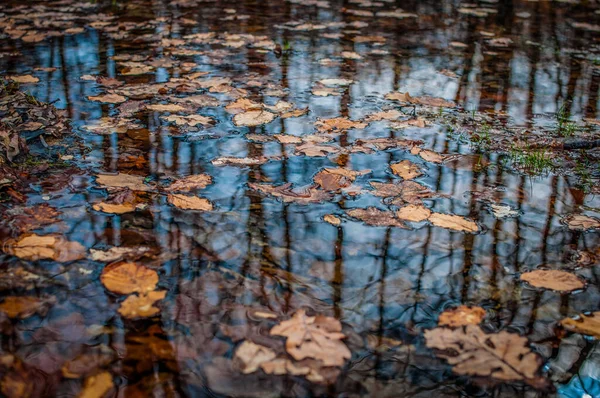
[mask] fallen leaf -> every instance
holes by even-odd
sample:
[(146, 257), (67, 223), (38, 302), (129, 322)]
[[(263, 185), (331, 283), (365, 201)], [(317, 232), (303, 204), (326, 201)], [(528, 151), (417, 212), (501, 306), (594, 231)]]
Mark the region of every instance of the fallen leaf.
[(206, 174), (198, 174), (196, 175), (191, 175), (184, 178), (176, 181), (166, 188), (165, 187), (165, 191), (172, 192), (190, 192), (198, 190), (202, 190), (212, 183), (212, 177)]
[(92, 207), (95, 211), (99, 211), (112, 214), (125, 214), (136, 210), (137, 204), (135, 203), (113, 203), (101, 202), (93, 205)]
[(372, 226), (386, 226), (393, 227), (406, 228), (405, 224), (400, 220), (396, 218), (393, 212), (380, 210), (374, 207), (370, 207), (365, 209), (354, 209), (346, 210), (346, 214), (352, 217), (362, 221), (366, 224)]
[(439, 350), (436, 355), (447, 360), (453, 366), (453, 370), (456, 374), (475, 376), (487, 376), (504, 381), (514, 381), (521, 380), (534, 385), (542, 384), (537, 373), (542, 363), (541, 358), (528, 347), (528, 340), (516, 334), (503, 331), (493, 334), (487, 334), (477, 325), (468, 325), (463, 328), (452, 329), (444, 328), (437, 328), (425, 331), (425, 338), (427, 347)]
[(350, 85), (354, 82), (353, 80), (345, 79), (336, 79), (332, 78), (330, 79), (324, 79), (319, 81), (319, 83), (325, 86), (333, 87), (340, 86), (346, 86)]
[(39, 78), (35, 77), (31, 75), (22, 75), (18, 76), (13, 76), (7, 77), (11, 80), (17, 83), (22, 84), (26, 84), (35, 83), (39, 82)]
[(365, 120), (369, 122), (375, 121), (388, 120), (392, 120), (390, 121), (396, 120), (405, 115), (401, 112), (396, 110), (389, 110), (387, 111), (382, 111), (370, 114), (365, 117)]
[(123, 259), (124, 258), (139, 257), (150, 250), (150, 248), (141, 246), (142, 247), (113, 247), (105, 251), (101, 250), (94, 249), (90, 249), (90, 257), (93, 261), (106, 262), (111, 262)]
[(325, 190), (330, 191), (335, 191), (350, 186), (357, 176), (370, 172), (370, 170), (366, 171), (358, 172), (346, 169), (338, 168), (325, 168), (316, 174), (313, 179), (315, 183)]
[(340, 226), (341, 224), (341, 219), (333, 215), (329, 214), (328, 214), (323, 217), (324, 221), (325, 221), (332, 225), (336, 226)]
[(418, 166), (411, 162), (407, 160), (403, 160), (403, 161), (389, 165), (393, 173), (401, 177), (406, 180), (410, 180), (420, 176), (423, 174)]
[(308, 107), (306, 108), (293, 110), (286, 112), (280, 114), (280, 117), (283, 119), (298, 117), (305, 115), (309, 113), (309, 109)]
[(267, 184), (262, 184), (248, 183), (249, 187), (260, 192), (280, 198), (285, 202), (295, 202), (304, 204), (321, 202), (330, 199), (331, 195), (326, 191), (317, 189), (313, 187), (308, 187), (294, 188), (291, 183), (284, 184), (279, 186), (275, 186)]
[(434, 163), (439, 164), (444, 163), (445, 159), (444, 155), (442, 155), (436, 152), (415, 147), (411, 150), (411, 154), (415, 155), (419, 155), (423, 160)]
[(497, 204), (490, 204), (489, 207), (490, 210), (496, 218), (500, 219), (505, 218), (517, 217), (519, 216), (519, 212), (515, 210), (513, 210), (510, 206)]
[(259, 110), (255, 110), (236, 114), (233, 119), (235, 126), (245, 126), (252, 127), (261, 125), (269, 123), (275, 119), (275, 114), (267, 111)]
[(298, 366), (291, 361), (287, 359), (283, 358), (277, 358), (270, 361), (265, 362), (261, 363), (261, 367), (265, 373), (269, 374), (280, 375), (289, 374), (295, 376), (306, 375), (311, 372), (311, 368), (307, 366)]
[(281, 134), (277, 134), (273, 136), (281, 143), (286, 144), (299, 144), (303, 142), (301, 138), (296, 136), (290, 135)]
[(319, 120), (315, 123), (315, 127), (322, 133), (340, 132), (356, 128), (361, 129), (366, 127), (367, 123), (360, 122), (351, 120), (347, 118), (343, 117)]
[(412, 180), (409, 180), (398, 183), (390, 183), (370, 182), (370, 185), (376, 190), (370, 191), (373, 195), (386, 198), (393, 197), (396, 197), (391, 203), (403, 207), (404, 203), (417, 204), (421, 204), (423, 199), (433, 198), (437, 195), (427, 187)]
[(189, 196), (178, 194), (169, 194), (167, 198), (169, 204), (181, 209), (188, 210), (192, 210), (209, 211), (213, 210), (213, 206), (211, 202), (207, 199), (194, 196)]
[(142, 293), (146, 293), (154, 290), (159, 280), (157, 272), (138, 263), (123, 261), (125, 262), (114, 263), (106, 266), (101, 273), (100, 279), (105, 288), (114, 293), (123, 294)]
[(419, 222), (424, 221), (428, 219), (432, 213), (429, 209), (421, 205), (408, 205), (399, 209), (396, 213), (397, 218), (407, 221), (414, 222)]
[(114, 385), (111, 374), (108, 372), (103, 372), (89, 377), (84, 381), (83, 389), (79, 395), (79, 398), (102, 398), (106, 396), (114, 387)]
[(122, 302), (118, 312), (124, 317), (128, 319), (132, 319), (145, 318), (154, 316), (160, 312), (160, 309), (154, 306), (156, 302), (165, 298), (167, 291), (163, 290), (164, 291), (151, 291), (147, 293), (138, 295), (130, 295)]
[(116, 104), (122, 103), (126, 101), (126, 97), (116, 94), (103, 94), (105, 95), (94, 96), (90, 96), (89, 95), (88, 100), (96, 102), (98, 102)]
[(86, 250), (79, 242), (69, 241), (63, 236), (55, 234), (41, 236), (34, 234), (25, 234), (16, 239), (7, 240), (4, 245), (4, 252), (26, 260), (33, 261), (48, 259), (60, 262), (68, 262), (85, 258)]
[(477, 224), (473, 221), (456, 215), (437, 213), (432, 213), (428, 220), (434, 225), (440, 227), (457, 231), (472, 233), (478, 232), (479, 228)]
[(154, 104), (150, 105), (147, 105), (146, 108), (148, 110), (158, 112), (165, 112), (174, 113), (179, 112), (186, 111), (186, 108), (180, 105), (176, 104)]
[(239, 362), (242, 373), (247, 374), (257, 371), (263, 363), (273, 360), (276, 356), (275, 352), (264, 346), (256, 344), (250, 341), (246, 340), (236, 349), (234, 357)]
[(575, 275), (564, 271), (556, 270), (535, 270), (521, 274), (520, 279), (535, 287), (549, 289), (562, 292), (568, 292), (585, 288), (585, 283)]
[(179, 126), (190, 126), (194, 127), (199, 125), (206, 126), (214, 124), (214, 120), (212, 118), (199, 115), (187, 115), (183, 116), (177, 115), (171, 115), (167, 116), (163, 116), (160, 118), (166, 121), (174, 123)]
[(296, 147), (295, 154), (302, 154), (311, 157), (315, 157), (328, 156), (329, 154), (338, 153), (340, 150), (340, 148), (335, 146), (329, 145), (320, 145), (312, 143), (306, 143)]
[(226, 106), (225, 109), (228, 113), (237, 114), (243, 112), (254, 111), (258, 111), (262, 110), (262, 104), (252, 101), (246, 98), (241, 98)]
[(341, 322), (333, 318), (320, 315), (312, 317), (307, 316), (304, 310), (298, 310), (290, 320), (284, 321), (272, 328), (269, 334), (287, 337), (286, 344), (286, 350), (294, 359), (299, 360), (307, 358), (313, 358), (322, 361), (325, 366), (343, 366), (346, 360), (351, 357), (350, 351), (345, 344), (341, 341), (345, 336), (342, 332)]
[(573, 332), (587, 335), (592, 336), (596, 338), (600, 338), (600, 312), (594, 312), (589, 314), (584, 314), (578, 315), (575, 319), (571, 318), (567, 318), (560, 321), (560, 323), (565, 329)]
[(96, 177), (96, 181), (101, 187), (106, 188), (128, 188), (134, 191), (150, 191), (152, 187), (150, 187), (144, 183), (144, 177), (142, 176), (121, 173), (115, 174), (101, 174)]
[(596, 229), (600, 228), (600, 219), (583, 215), (578, 214), (574, 214), (566, 217), (564, 221), (569, 228), (570, 229), (579, 231), (583, 231), (591, 229)]
[(441, 326), (457, 327), (469, 325), (479, 325), (487, 313), (482, 307), (471, 307), (462, 305), (457, 308), (446, 310), (440, 314), (438, 321), (438, 325)]
[(216, 166), (234, 165), (237, 166), (245, 166), (260, 165), (265, 163), (269, 161), (270, 159), (266, 157), (252, 158), (244, 157), (246, 158), (230, 157), (221, 157), (211, 161), (212, 164)]
[(47, 300), (41, 299), (37, 297), (27, 296), (9, 296), (4, 298), (0, 305), (0, 312), (5, 313), (10, 318), (25, 319), (37, 313), (41, 313), (46, 311), (50, 302)]

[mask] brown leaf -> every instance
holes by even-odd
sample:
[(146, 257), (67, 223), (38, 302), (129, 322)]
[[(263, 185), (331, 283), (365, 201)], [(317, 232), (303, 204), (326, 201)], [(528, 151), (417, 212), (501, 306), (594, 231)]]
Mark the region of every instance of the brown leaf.
[(5, 313), (10, 318), (14, 318), (25, 319), (37, 313), (41, 314), (45, 312), (52, 300), (45, 300), (37, 297), (25, 296), (9, 296), (4, 298), (0, 305), (0, 312)]
[(262, 184), (248, 183), (249, 188), (280, 198), (285, 202), (297, 202), (303, 204), (321, 202), (330, 199), (331, 195), (327, 192), (310, 186), (308, 187), (293, 188), (291, 183), (283, 184), (285, 185), (275, 186), (267, 184)]
[(263, 363), (273, 360), (276, 356), (275, 352), (267, 347), (260, 345), (254, 343), (246, 340), (237, 348), (234, 357), (239, 362), (242, 373), (247, 374), (257, 371)]
[(566, 217), (564, 221), (570, 229), (574, 230), (583, 231), (591, 229), (596, 229), (600, 228), (600, 219), (583, 215), (572, 214)]
[(368, 122), (386, 120), (396, 120), (405, 115), (401, 112), (396, 110), (390, 110), (386, 111), (382, 111), (370, 114), (364, 118)]
[(432, 213), (428, 220), (434, 225), (440, 227), (457, 231), (461, 231), (465, 232), (474, 233), (479, 231), (478, 225), (473, 221), (456, 215), (437, 213)]
[(95, 211), (99, 211), (112, 214), (123, 214), (135, 211), (137, 204), (135, 203), (113, 203), (101, 202), (93, 205), (92, 207)]
[(306, 143), (296, 147), (296, 154), (302, 154), (311, 157), (315, 157), (328, 156), (329, 154), (338, 153), (340, 150), (340, 148), (336, 146), (326, 145), (320, 145), (312, 143)]
[(39, 78), (35, 77), (31, 75), (21, 75), (19, 76), (9, 76), (8, 78), (13, 81), (17, 83), (24, 84), (35, 83), (39, 82)]
[(562, 292), (568, 292), (585, 288), (585, 283), (575, 275), (564, 271), (556, 270), (535, 270), (529, 272), (523, 273), (520, 277), (521, 280), (526, 282), (535, 287), (549, 289)]
[(337, 226), (341, 225), (342, 220), (333, 215), (329, 214), (328, 214), (323, 217), (324, 221), (325, 221), (332, 225)]
[(438, 325), (443, 326), (456, 327), (470, 325), (478, 325), (482, 321), (486, 314), (486, 311), (480, 307), (471, 307), (462, 305), (456, 308), (447, 310), (441, 313), (438, 320)]
[(386, 198), (391, 197), (396, 197), (392, 203), (401, 207), (404, 203), (417, 204), (421, 204), (423, 199), (431, 198), (437, 195), (425, 186), (413, 181), (409, 180), (398, 183), (388, 183), (370, 182), (370, 184), (375, 190), (371, 191), (373, 195)]
[(343, 366), (346, 360), (351, 357), (350, 351), (342, 341), (345, 336), (341, 331), (342, 327), (340, 322), (334, 318), (319, 315), (314, 317), (307, 316), (304, 310), (298, 310), (290, 320), (284, 321), (272, 328), (270, 332), (271, 335), (278, 335), (287, 337), (286, 346), (286, 350), (294, 359), (299, 360), (307, 358), (313, 358), (322, 361), (325, 366)]
[(114, 384), (112, 379), (112, 375), (108, 372), (103, 372), (96, 375), (91, 376), (86, 379), (84, 383), (82, 392), (80, 393), (79, 398), (103, 398), (114, 388)]
[(150, 251), (150, 248), (141, 246), (143, 247), (113, 247), (106, 251), (94, 249), (90, 249), (90, 258), (94, 261), (107, 262), (111, 262), (123, 259), (124, 258), (138, 258), (142, 256), (147, 252)]
[(396, 218), (393, 212), (380, 210), (374, 207), (370, 207), (365, 209), (351, 209), (346, 211), (346, 214), (354, 218), (358, 219), (362, 221), (366, 224), (372, 226), (388, 226), (393, 227), (406, 228), (405, 224), (400, 220)]
[(150, 191), (152, 187), (150, 187), (144, 183), (144, 177), (142, 176), (120, 173), (115, 174), (102, 174), (97, 176), (96, 181), (101, 187), (106, 188), (128, 188), (134, 191)]
[(195, 175), (191, 175), (182, 179), (176, 181), (166, 188), (164, 189), (169, 192), (190, 192), (203, 189), (212, 183), (212, 177), (206, 174), (199, 174)]
[(146, 318), (154, 316), (160, 312), (160, 309), (154, 306), (156, 302), (165, 298), (167, 291), (163, 290), (164, 291), (151, 291), (147, 293), (138, 295), (130, 295), (122, 302), (118, 312), (124, 317), (130, 319)]
[(425, 338), (427, 347), (439, 350), (436, 355), (447, 360), (453, 366), (453, 370), (456, 374), (475, 376), (488, 376), (503, 381), (514, 381), (521, 380), (534, 385), (540, 384), (537, 372), (542, 362), (540, 357), (529, 349), (527, 339), (518, 335), (504, 331), (493, 334), (487, 334), (477, 325), (467, 325), (466, 327), (457, 329), (439, 328), (425, 331)]
[(263, 105), (250, 100), (246, 98), (241, 98), (231, 103), (224, 108), (229, 113), (233, 114), (237, 114), (242, 112), (253, 111), (259, 111), (262, 109)]
[(314, 178), (313, 177), (314, 182), (325, 190), (330, 191), (335, 191), (350, 186), (357, 176), (368, 173), (369, 171), (358, 172), (346, 169), (338, 168), (325, 168), (316, 174)]
[(145, 293), (154, 290), (159, 280), (157, 272), (140, 264), (132, 262), (120, 262), (111, 264), (105, 267), (101, 274), (100, 279), (106, 289), (114, 293), (122, 294)]
[(191, 210), (210, 211), (214, 209), (212, 203), (208, 199), (202, 198), (195, 196), (188, 196), (180, 194), (169, 194), (167, 198), (169, 204), (181, 209), (187, 210)]
[(275, 119), (275, 114), (267, 111), (261, 110), (254, 110), (241, 113), (235, 114), (233, 121), (236, 126), (250, 126), (248, 127), (258, 126), (269, 123)]
[(315, 127), (319, 130), (320, 133), (325, 133), (340, 132), (356, 128), (361, 129), (366, 127), (367, 123), (360, 122), (351, 120), (347, 118), (343, 117), (319, 120), (315, 123)]
[(187, 108), (177, 104), (152, 104), (146, 106), (146, 109), (151, 111), (158, 112), (164, 112), (175, 113), (179, 112), (186, 111)]
[(235, 166), (245, 166), (260, 165), (267, 162), (271, 159), (266, 157), (251, 158), (245, 157), (246, 158), (230, 157), (221, 157), (211, 161), (212, 164), (216, 166), (234, 165)]
[(396, 213), (397, 218), (408, 221), (413, 222), (419, 222), (427, 220), (432, 213), (431, 210), (421, 205), (408, 205), (399, 209)]
[(214, 120), (212, 118), (199, 115), (187, 115), (183, 116), (177, 115), (171, 115), (167, 116), (163, 116), (160, 118), (166, 121), (174, 123), (178, 126), (189, 126), (193, 127), (198, 125), (207, 126), (214, 124)]
[(49, 259), (60, 262), (68, 262), (78, 260), (85, 257), (86, 249), (80, 243), (73, 241), (69, 241), (63, 236), (54, 234), (41, 236), (34, 234), (26, 234), (15, 240), (8, 240), (4, 245), (4, 251), (7, 253), (29, 261), (35, 261), (43, 259)]
[(105, 94), (103, 95), (94, 96), (90, 96), (89, 95), (88, 100), (92, 101), (105, 103), (116, 104), (122, 103), (126, 101), (126, 97), (116, 94)]
[(434, 163), (439, 164), (443, 163), (445, 159), (445, 156), (433, 151), (423, 149), (416, 147), (415, 147), (411, 150), (411, 154), (415, 155), (419, 155), (423, 160)]
[(587, 335), (592, 336), (596, 338), (600, 338), (600, 312), (594, 312), (590, 314), (582, 314), (576, 317), (575, 319), (571, 318), (567, 318), (560, 321), (560, 323), (565, 329), (573, 332)]
[(401, 177), (406, 180), (410, 180), (420, 176), (423, 174), (418, 166), (408, 160), (404, 160), (398, 163), (391, 164), (390, 167), (393, 173)]

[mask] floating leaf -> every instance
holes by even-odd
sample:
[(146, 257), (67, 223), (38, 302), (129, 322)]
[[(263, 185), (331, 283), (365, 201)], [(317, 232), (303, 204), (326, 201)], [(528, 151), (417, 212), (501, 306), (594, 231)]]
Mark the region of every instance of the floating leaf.
[(262, 109), (263, 105), (250, 100), (246, 98), (241, 98), (231, 103), (225, 107), (226, 111), (233, 114), (237, 114), (242, 112), (255, 111), (259, 111)]
[(339, 86), (346, 86), (350, 85), (354, 82), (353, 80), (345, 79), (335, 79), (331, 78), (333, 79), (324, 79), (317, 82), (325, 86), (334, 86), (332, 87)]
[(487, 313), (482, 307), (471, 307), (462, 305), (456, 308), (447, 310), (441, 313), (438, 320), (439, 326), (443, 326), (456, 327), (470, 325), (479, 325)]
[(424, 221), (428, 219), (432, 213), (429, 209), (421, 205), (408, 205), (399, 209), (396, 213), (397, 218), (408, 221), (413, 222), (419, 222)]
[(94, 96), (90, 96), (89, 95), (88, 100), (98, 102), (116, 104), (122, 103), (126, 101), (126, 97), (116, 94), (103, 94), (105, 95)]
[(329, 214), (323, 217), (324, 221), (325, 221), (332, 225), (336, 226), (340, 226), (342, 221), (337, 217), (333, 215)]
[(591, 229), (596, 229), (600, 228), (600, 219), (583, 215), (577, 215), (573, 214), (575, 215), (570, 215), (565, 218), (564, 221), (570, 229), (574, 230), (583, 231)]
[(108, 188), (128, 188), (134, 191), (150, 191), (151, 189), (148, 185), (144, 184), (144, 177), (136, 175), (127, 174), (121, 173), (116, 174), (102, 174), (97, 176), (96, 181), (101, 187)]
[(366, 127), (367, 123), (360, 122), (351, 120), (347, 118), (343, 117), (319, 120), (315, 123), (315, 127), (322, 133), (340, 132), (356, 128), (361, 129)]
[(390, 110), (386, 111), (382, 111), (370, 114), (364, 119), (369, 122), (385, 120), (396, 120), (405, 115), (401, 112), (396, 110)]
[(325, 168), (316, 174), (314, 178), (313, 177), (314, 182), (325, 190), (334, 191), (350, 186), (357, 176), (370, 172), (370, 170), (360, 172), (339, 168)]
[(465, 232), (474, 233), (479, 231), (478, 225), (473, 221), (462, 217), (457, 215), (446, 214), (438, 213), (432, 213), (428, 220), (434, 225), (440, 227), (457, 231), (461, 231)]
[(122, 203), (118, 204), (113, 203), (101, 202), (93, 205), (92, 207), (95, 211), (99, 211), (112, 214), (123, 214), (135, 211), (137, 206), (137, 203)]
[(39, 78), (35, 77), (31, 75), (22, 75), (18, 76), (13, 76), (7, 77), (11, 80), (17, 83), (22, 84), (26, 84), (35, 83), (39, 82)]
[(407, 160), (404, 160), (398, 163), (391, 164), (390, 167), (393, 173), (401, 177), (406, 180), (410, 180), (423, 175), (419, 167), (413, 163)]
[(335, 146), (329, 145), (321, 145), (310, 143), (306, 143), (296, 147), (296, 154), (302, 154), (311, 157), (316, 157), (327, 156), (330, 154), (338, 153), (340, 150), (340, 148)]
[(169, 192), (190, 192), (203, 189), (212, 183), (212, 177), (206, 174), (199, 174), (195, 175), (191, 175), (184, 178), (176, 181), (166, 188), (164, 189)]
[(245, 157), (246, 158), (230, 157), (221, 157), (211, 161), (212, 164), (216, 166), (223, 166), (228, 165), (243, 166), (260, 165), (267, 162), (271, 159), (266, 157), (251, 158)]
[(247, 374), (257, 371), (262, 364), (275, 359), (276, 355), (274, 351), (264, 346), (246, 340), (237, 348), (234, 357), (239, 361), (242, 373)]
[(90, 257), (93, 261), (106, 262), (111, 262), (127, 258), (139, 257), (148, 252), (151, 248), (140, 246), (142, 247), (113, 247), (106, 251), (94, 249), (90, 249)]
[(445, 159), (444, 155), (442, 155), (436, 152), (416, 147), (415, 147), (411, 150), (411, 154), (415, 155), (419, 155), (425, 161), (439, 164), (444, 163)]
[(294, 359), (299, 360), (310, 358), (321, 360), (325, 366), (343, 366), (346, 360), (351, 357), (350, 351), (345, 344), (341, 341), (345, 336), (342, 332), (341, 322), (333, 318), (320, 315), (312, 317), (307, 316), (304, 310), (298, 310), (290, 320), (284, 321), (272, 328), (269, 334), (287, 337), (286, 346), (286, 350)]
[(364, 222), (365, 224), (373, 226), (388, 226), (393, 227), (406, 228), (405, 224), (400, 220), (396, 218), (394, 213), (392, 212), (380, 210), (374, 207), (370, 207), (365, 209), (352, 209), (345, 211), (349, 216), (360, 220)]
[(0, 312), (5, 313), (10, 318), (14, 318), (25, 319), (37, 313), (44, 313), (51, 301), (29, 296), (9, 296), (4, 298), (0, 305)]
[(100, 279), (104, 286), (111, 292), (120, 294), (145, 293), (154, 290), (159, 280), (157, 272), (140, 264), (132, 262), (120, 262), (108, 265), (103, 270), (101, 274)]
[(399, 206), (403, 206), (404, 203), (417, 204), (421, 204), (423, 199), (431, 198), (437, 195), (425, 186), (413, 181), (409, 180), (407, 181), (403, 181), (399, 183), (388, 183), (370, 182), (370, 184), (375, 190), (371, 191), (373, 195), (386, 198), (391, 197), (395, 197), (392, 203)]
[(160, 118), (166, 121), (174, 123), (179, 126), (190, 126), (194, 127), (199, 125), (206, 126), (213, 124), (215, 122), (212, 118), (199, 115), (189, 115), (185, 116), (175, 115), (171, 115), (167, 116), (163, 116)]
[(106, 396), (114, 387), (114, 385), (111, 374), (108, 372), (103, 372), (98, 374), (91, 376), (86, 379), (84, 383), (82, 392), (80, 393), (79, 398), (102, 398)]
[(275, 114), (267, 111), (259, 110), (254, 111), (250, 111), (236, 114), (233, 121), (236, 126), (248, 126), (250, 127), (257, 126), (269, 123), (275, 119)]
[(499, 219), (506, 218), (517, 217), (519, 216), (519, 212), (515, 210), (513, 210), (510, 206), (504, 205), (495, 204), (491, 204), (490, 203), (489, 208), (495, 217)]
[(179, 112), (186, 111), (186, 108), (180, 105), (176, 104), (153, 104), (151, 105), (147, 105), (146, 108), (147, 109), (151, 111), (158, 112), (165, 112), (174, 113)]
[(147, 293), (138, 295), (130, 295), (122, 302), (118, 312), (124, 317), (130, 319), (144, 318), (151, 317), (159, 313), (161, 310), (153, 305), (158, 301), (164, 299), (166, 295), (166, 290), (161, 291), (151, 291)]
[(63, 236), (54, 234), (41, 236), (34, 234), (27, 234), (15, 239), (8, 240), (4, 245), (4, 252), (26, 260), (33, 261), (48, 259), (60, 262), (68, 262), (78, 260), (85, 257), (86, 253), (86, 249), (80, 243), (73, 241), (69, 241)]
[(213, 206), (211, 202), (207, 199), (194, 196), (188, 196), (180, 194), (169, 194), (167, 198), (168, 202), (172, 205), (178, 208), (186, 210), (192, 210), (209, 211), (213, 210)]
[(594, 312), (589, 314), (582, 314), (578, 316), (574, 319), (568, 318), (561, 320), (560, 323), (565, 329), (570, 331), (595, 337), (596, 338), (600, 338), (600, 312)]
[(488, 376), (503, 381), (515, 381), (520, 380), (536, 386), (544, 383), (537, 374), (542, 362), (541, 358), (528, 347), (528, 340), (518, 335), (504, 331), (493, 334), (487, 334), (477, 325), (468, 325), (463, 328), (452, 329), (444, 328), (437, 328), (425, 331), (425, 338), (427, 347), (439, 350), (436, 355), (447, 360), (453, 366), (453, 370), (456, 374), (475, 376)]
[(534, 271), (523, 273), (520, 277), (521, 280), (526, 282), (535, 287), (549, 289), (562, 292), (568, 292), (585, 288), (585, 283), (575, 275), (564, 271), (556, 270), (534, 270)]
[(283, 184), (285, 185), (275, 186), (267, 184), (262, 184), (248, 183), (249, 188), (280, 198), (285, 202), (297, 202), (303, 204), (321, 202), (330, 199), (331, 196), (328, 192), (311, 187), (306, 187), (294, 188), (291, 183)]

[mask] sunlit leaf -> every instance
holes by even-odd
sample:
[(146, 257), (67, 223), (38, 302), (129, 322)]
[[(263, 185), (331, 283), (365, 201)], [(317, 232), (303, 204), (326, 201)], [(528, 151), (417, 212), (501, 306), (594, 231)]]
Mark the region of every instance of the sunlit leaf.
[(138, 263), (130, 262), (124, 262), (114, 263), (109, 265), (104, 268), (101, 274), (100, 279), (104, 286), (111, 292), (121, 294), (142, 293), (146, 293), (154, 290), (158, 282), (158, 276), (157, 272)]

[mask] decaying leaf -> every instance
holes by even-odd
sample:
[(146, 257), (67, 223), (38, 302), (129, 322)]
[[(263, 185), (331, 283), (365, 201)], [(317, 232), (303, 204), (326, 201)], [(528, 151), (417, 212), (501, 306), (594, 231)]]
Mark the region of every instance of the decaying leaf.
[(339, 168), (325, 168), (316, 174), (313, 179), (314, 182), (325, 190), (330, 191), (336, 191), (342, 188), (345, 188), (350, 186), (357, 176), (370, 172), (369, 170), (360, 172)]
[(361, 129), (366, 127), (367, 123), (357, 121), (353, 121), (347, 118), (343, 117), (319, 120), (315, 123), (315, 127), (322, 133), (340, 132), (356, 128)]
[(385, 94), (385, 99), (391, 100), (434, 107), (446, 107), (451, 108), (456, 107), (455, 103), (441, 98), (437, 98), (425, 96), (421, 97), (413, 97), (408, 93), (396, 92)]
[(147, 293), (138, 295), (130, 295), (122, 302), (118, 312), (124, 317), (130, 319), (144, 318), (151, 317), (159, 313), (160, 309), (154, 306), (156, 302), (165, 298), (167, 291), (163, 290), (164, 291), (151, 291)]
[(365, 119), (366, 121), (371, 122), (376, 121), (387, 120), (394, 121), (405, 115), (401, 112), (396, 110), (389, 110), (387, 111), (382, 111), (373, 113), (368, 115)]
[(221, 157), (211, 161), (212, 164), (216, 166), (223, 166), (227, 165), (238, 166), (245, 166), (260, 165), (267, 162), (271, 159), (267, 157), (250, 158), (246, 157), (245, 158), (231, 157)]
[(191, 210), (210, 211), (214, 209), (213, 205), (208, 199), (195, 196), (190, 196), (179, 194), (169, 194), (167, 198), (169, 204), (181, 209), (187, 210)]
[(63, 236), (54, 234), (41, 236), (34, 234), (26, 234), (16, 239), (8, 240), (4, 245), (4, 252), (26, 260), (33, 261), (48, 259), (60, 262), (68, 262), (78, 260), (85, 257), (86, 253), (86, 249), (79, 242), (69, 241)]
[(198, 190), (202, 190), (212, 183), (212, 177), (206, 174), (198, 174), (196, 175), (191, 175), (184, 178), (176, 181), (166, 188), (164, 189), (169, 192), (190, 192)]
[(423, 175), (419, 167), (413, 163), (407, 160), (403, 160), (403, 161), (389, 165), (393, 173), (401, 177), (406, 180), (410, 180)]
[(295, 202), (303, 204), (321, 202), (330, 199), (331, 195), (327, 192), (310, 186), (306, 187), (294, 188), (291, 183), (284, 184), (279, 186), (275, 186), (267, 184), (262, 184), (248, 183), (248, 186), (254, 190), (280, 198), (285, 202)]
[(91, 376), (86, 379), (84, 383), (82, 392), (80, 393), (79, 398), (102, 398), (106, 396), (114, 387), (114, 385), (111, 374), (108, 372), (103, 372), (98, 374)]
[(263, 363), (273, 360), (276, 356), (274, 351), (264, 346), (256, 344), (246, 339), (236, 350), (234, 358), (240, 362), (240, 370), (245, 374), (253, 373), (259, 369)]
[(372, 181), (370, 184), (374, 189), (371, 193), (376, 196), (385, 198), (394, 197), (396, 198), (391, 203), (402, 207), (405, 203), (416, 204), (421, 204), (423, 199), (433, 198), (437, 195), (426, 186), (410, 180), (399, 183), (381, 183)]
[(163, 116), (160, 118), (166, 121), (174, 123), (178, 126), (189, 126), (193, 127), (198, 125), (207, 126), (214, 124), (214, 120), (212, 118), (199, 115), (186, 115), (182, 116), (178, 115), (171, 115), (167, 116)]
[(542, 363), (541, 358), (528, 347), (528, 340), (524, 337), (504, 331), (493, 334), (487, 334), (477, 325), (468, 325), (463, 328), (452, 329), (444, 328), (436, 328), (425, 332), (426, 346), (437, 350), (436, 355), (447, 360), (453, 366), (453, 370), (456, 374), (475, 376), (486, 376), (503, 381), (523, 381), (535, 385), (541, 384), (540, 379), (537, 373)]
[(186, 108), (180, 105), (176, 104), (152, 104), (146, 106), (146, 109), (151, 111), (158, 112), (167, 112), (172, 113), (181, 112), (186, 110)]
[(28, 296), (9, 296), (4, 298), (0, 305), (0, 312), (5, 313), (10, 318), (14, 318), (25, 319), (37, 313), (45, 312), (52, 300), (47, 300), (36, 297)]
[(560, 321), (560, 323), (565, 329), (573, 332), (587, 335), (592, 336), (596, 338), (600, 338), (600, 312), (595, 312), (588, 314), (583, 314), (579, 315), (575, 318), (567, 318)]
[(88, 100), (92, 101), (105, 103), (116, 104), (122, 103), (126, 101), (126, 97), (116, 94), (106, 94), (104, 95), (94, 96), (90, 96), (89, 95)]
[(517, 210), (513, 210), (510, 206), (497, 204), (493, 203), (489, 205), (489, 208), (495, 217), (499, 219), (506, 218), (517, 217), (519, 216), (519, 212)]
[(247, 126), (249, 127), (258, 126), (269, 123), (274, 120), (276, 115), (268, 111), (262, 110), (254, 110), (236, 114), (233, 119), (235, 126)]
[(600, 219), (579, 214), (575, 214), (565, 217), (564, 221), (569, 228), (573, 230), (583, 231), (591, 229), (596, 229), (600, 228)]
[(124, 262), (114, 263), (109, 265), (104, 268), (101, 274), (100, 279), (106, 289), (114, 293), (123, 294), (142, 293), (146, 293), (154, 290), (159, 280), (157, 272), (138, 263), (130, 262)]
[(572, 273), (558, 270), (535, 270), (521, 274), (520, 279), (535, 287), (549, 289), (562, 292), (568, 292), (585, 288), (585, 283)]
[(331, 154), (337, 153), (341, 150), (339, 147), (331, 145), (321, 145), (310, 143), (306, 143), (296, 147), (296, 154), (302, 154), (311, 157), (316, 157), (327, 156)]
[(136, 175), (127, 174), (123, 173), (118, 173), (116, 174), (101, 174), (97, 176), (96, 181), (101, 187), (106, 188), (128, 188), (134, 191), (150, 191), (152, 188), (144, 183), (144, 177)]
[(446, 310), (440, 314), (438, 321), (438, 325), (441, 326), (457, 327), (469, 325), (479, 325), (487, 313), (483, 308), (474, 306), (472, 307), (462, 305), (457, 308)]
[(345, 211), (349, 216), (360, 220), (366, 224), (372, 226), (386, 226), (402, 228), (406, 228), (406, 226), (401, 220), (397, 219), (393, 212), (380, 210), (374, 207), (370, 207), (365, 209), (352, 209)]
[(453, 230), (471, 233), (475, 233), (479, 231), (478, 225), (473, 221), (462, 217), (457, 215), (437, 213), (432, 213), (429, 220), (433, 225), (444, 228)]
[(407, 221), (414, 222), (419, 222), (424, 221), (428, 219), (432, 213), (431, 210), (422, 205), (408, 205), (399, 209), (396, 213), (397, 218)]
[(138, 247), (112, 247), (106, 251), (94, 249), (90, 249), (90, 257), (93, 261), (106, 262), (111, 262), (119, 260), (124, 258), (128, 258), (139, 257), (148, 252), (150, 248), (142, 246)]
[(92, 207), (95, 211), (99, 211), (112, 214), (123, 214), (135, 211), (137, 206), (136, 203), (129, 202), (121, 203), (113, 203), (101, 202), (93, 205)]
[(343, 366), (346, 360), (351, 357), (350, 351), (345, 344), (341, 341), (346, 336), (341, 332), (342, 327), (340, 322), (334, 318), (324, 316), (320, 315), (311, 317), (306, 315), (305, 310), (298, 310), (290, 320), (284, 321), (272, 328), (269, 334), (287, 337), (286, 344), (286, 350), (294, 359), (299, 360), (307, 358), (313, 358), (322, 361), (325, 366)]
[(441, 164), (446, 160), (445, 156), (436, 152), (424, 149), (418, 147), (414, 147), (411, 151), (411, 154), (420, 156), (425, 161), (434, 163)]

